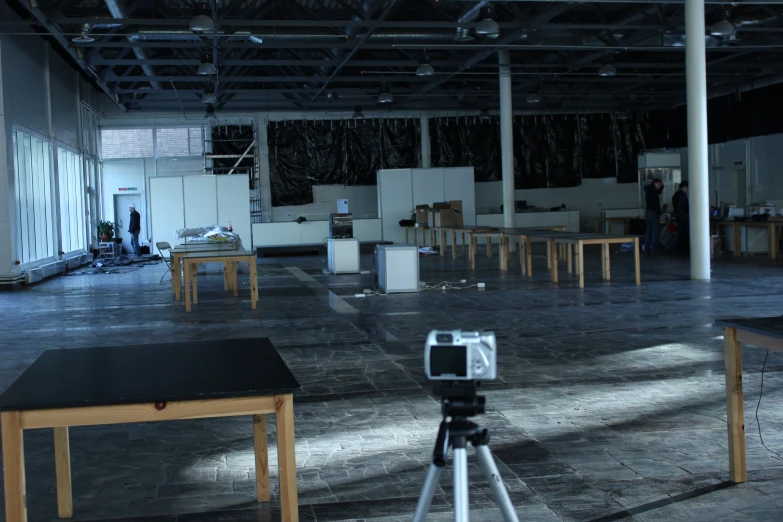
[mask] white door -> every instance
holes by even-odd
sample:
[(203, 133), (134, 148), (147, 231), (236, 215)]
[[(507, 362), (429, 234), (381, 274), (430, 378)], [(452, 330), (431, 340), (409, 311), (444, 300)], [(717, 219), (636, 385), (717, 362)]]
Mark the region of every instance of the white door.
[(131, 245), (131, 236), (128, 230), (130, 223), (130, 214), (129, 205), (133, 204), (141, 215), (141, 231), (139, 235), (139, 239), (140, 245), (148, 244), (146, 229), (144, 210), (141, 205), (141, 194), (130, 194), (128, 195), (115, 195), (114, 200), (115, 222), (118, 226), (118, 237), (123, 239), (122, 245), (126, 253), (133, 253), (133, 249)]

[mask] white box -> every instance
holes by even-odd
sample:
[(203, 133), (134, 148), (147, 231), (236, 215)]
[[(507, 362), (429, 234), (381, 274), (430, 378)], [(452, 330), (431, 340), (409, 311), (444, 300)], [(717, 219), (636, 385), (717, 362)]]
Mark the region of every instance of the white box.
[(349, 212), (348, 200), (346, 199), (338, 199), (337, 202), (337, 213), (340, 214), (348, 214)]
[(387, 293), (419, 292), (419, 253), (417, 247), (404, 245), (378, 245), (376, 252), (376, 273), (380, 289)]
[(330, 273), (339, 274), (360, 273), (359, 255), (360, 255), (358, 239), (334, 239), (330, 238), (327, 240), (328, 254), (328, 267)]

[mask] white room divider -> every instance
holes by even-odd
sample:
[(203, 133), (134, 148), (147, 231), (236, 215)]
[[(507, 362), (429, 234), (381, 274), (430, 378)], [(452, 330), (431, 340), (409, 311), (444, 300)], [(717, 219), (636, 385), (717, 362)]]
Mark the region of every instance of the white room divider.
[(207, 226), (218, 223), (222, 226), (232, 225), (234, 232), (239, 235), (245, 248), (251, 248), (252, 242), (251, 233), (249, 179), (247, 175), (223, 175), (219, 176), (190, 176), (158, 177), (150, 178), (150, 212), (153, 242), (165, 241), (175, 245), (183, 241), (174, 237), (175, 231), (182, 228)]
[(379, 170), (377, 184), (378, 192), (379, 212), (382, 222), (383, 240), (398, 243), (404, 243), (405, 239), (404, 229), (399, 226), (399, 220), (410, 219), (412, 210), (418, 205), (431, 204), (435, 202), (454, 200), (463, 200), (463, 221), (465, 225), (476, 225), (476, 217), (474, 173), (473, 167), (456, 167), (454, 168), (405, 169)]

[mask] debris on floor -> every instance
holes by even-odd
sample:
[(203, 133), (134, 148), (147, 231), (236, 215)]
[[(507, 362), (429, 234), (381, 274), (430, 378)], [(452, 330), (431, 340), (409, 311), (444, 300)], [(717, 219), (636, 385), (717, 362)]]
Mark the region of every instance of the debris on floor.
[(81, 275), (123, 274), (139, 270), (143, 266), (160, 264), (162, 258), (158, 254), (128, 257), (127, 255), (121, 255), (115, 258), (95, 260), (90, 266), (86, 266), (75, 270), (66, 272), (64, 275), (74, 276)]

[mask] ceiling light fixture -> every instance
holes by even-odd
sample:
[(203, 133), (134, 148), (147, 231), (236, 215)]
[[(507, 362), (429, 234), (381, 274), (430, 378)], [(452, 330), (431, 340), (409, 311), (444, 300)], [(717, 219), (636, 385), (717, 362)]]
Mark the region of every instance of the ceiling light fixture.
[(541, 99), (539, 95), (535, 94), (530, 94), (526, 96), (526, 103), (531, 104), (537, 104), (541, 102)]
[(378, 104), (388, 104), (394, 101), (393, 95), (390, 93), (390, 89), (384, 85), (382, 89), (381, 93), (378, 98)]
[(364, 117), (363, 110), (361, 106), (356, 106), (354, 110), (354, 114), (351, 116), (355, 119), (363, 119)]
[(479, 116), (479, 120), (483, 122), (487, 122), (490, 121), (491, 117), (490, 118), (489, 110), (485, 107), (483, 107), (480, 112)]
[(480, 20), (476, 25), (475, 29), (475, 33), (490, 38), (498, 38), (500, 34), (500, 29), (498, 24), (494, 19), (494, 9), (490, 4), (481, 9)]
[(190, 31), (198, 33), (210, 33), (215, 31), (215, 23), (213, 19), (205, 13), (209, 13), (209, 11), (206, 4), (202, 2), (197, 5), (195, 11), (197, 13), (190, 23)]
[(217, 100), (216, 95), (211, 91), (213, 90), (209, 89), (204, 91), (204, 93), (201, 98), (201, 102), (208, 104), (213, 105), (217, 104)]
[(219, 120), (215, 112), (215, 108), (214, 105), (208, 105), (206, 111), (205, 117), (203, 118), (206, 120), (215, 121)]
[(601, 77), (613, 77), (617, 75), (617, 71), (615, 67), (611, 64), (605, 64), (599, 69), (598, 74)]
[(736, 31), (735, 25), (728, 20), (724, 19), (716, 23), (711, 27), (710, 32), (711, 35), (716, 36), (728, 37), (734, 35)]
[(428, 55), (424, 55), (420, 57), (419, 65), (416, 71), (416, 76), (422, 77), (423, 76), (431, 76), (435, 75), (434, 69), (430, 64), (430, 59)]
[(91, 43), (95, 41), (95, 39), (91, 37), (88, 33), (90, 29), (90, 24), (84, 24), (82, 28), (82, 32), (80, 36), (72, 38), (72, 42), (82, 44)]
[(332, 101), (336, 100), (338, 96), (337, 95), (336, 93), (332, 91), (328, 91), (326, 94), (326, 96), (327, 100)]
[(250, 34), (249, 39), (252, 43), (258, 44), (262, 44), (263, 42), (263, 36), (259, 35), (251, 35)]
[(208, 76), (217, 74), (217, 69), (209, 55), (205, 54), (202, 58), (202, 62), (197, 71), (198, 75)]

